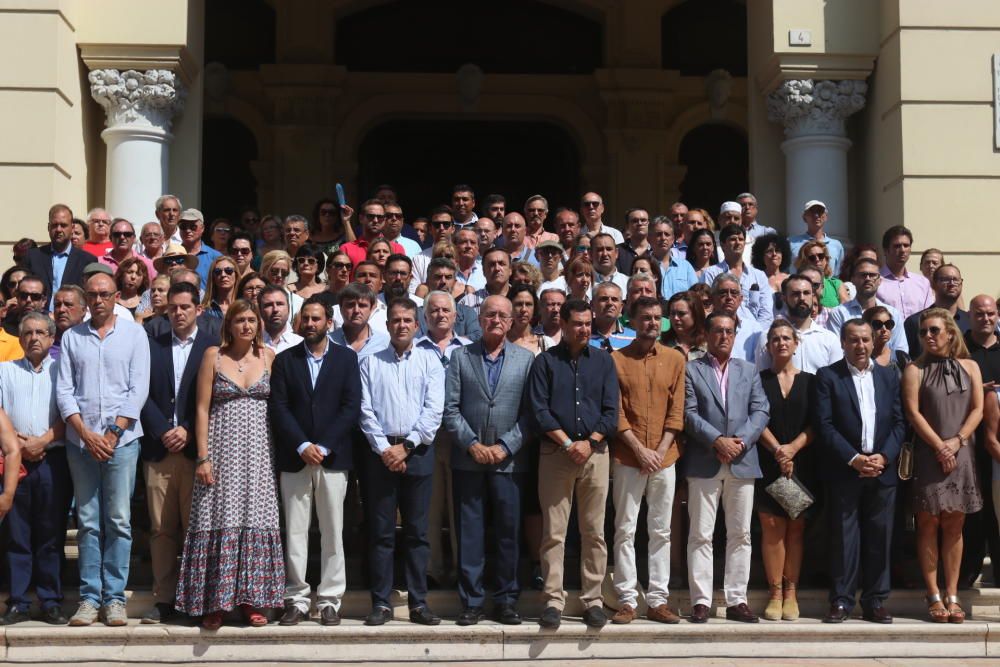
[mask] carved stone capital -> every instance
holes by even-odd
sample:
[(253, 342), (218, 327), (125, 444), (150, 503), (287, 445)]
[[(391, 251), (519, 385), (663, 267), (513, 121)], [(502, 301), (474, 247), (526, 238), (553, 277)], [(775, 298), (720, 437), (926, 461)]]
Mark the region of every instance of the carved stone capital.
[(170, 70), (154, 69), (144, 71), (128, 70), (122, 72), (116, 69), (97, 69), (91, 71), (88, 77), (93, 98), (106, 110), (106, 127), (136, 126), (154, 128), (169, 132), (174, 114), (181, 111), (186, 93), (177, 75)]
[(790, 138), (812, 135), (823, 135), (846, 136), (844, 120), (864, 107), (867, 83), (857, 80), (847, 80), (837, 81), (804, 79), (785, 81), (767, 97), (768, 118), (772, 121), (783, 123), (786, 136)]

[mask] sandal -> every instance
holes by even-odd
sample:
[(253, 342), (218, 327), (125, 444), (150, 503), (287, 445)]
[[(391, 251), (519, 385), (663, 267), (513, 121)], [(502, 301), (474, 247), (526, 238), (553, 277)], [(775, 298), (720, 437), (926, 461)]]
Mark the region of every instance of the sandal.
[(215, 631), (219, 629), (223, 622), (224, 613), (220, 611), (216, 611), (205, 615), (202, 618), (201, 625), (205, 630)]
[(926, 596), (926, 601), (928, 604), (928, 611), (931, 621), (937, 623), (945, 623), (949, 622), (950, 614), (943, 604), (940, 594), (935, 594)]
[(949, 622), (958, 624), (963, 623), (966, 617), (966, 614), (959, 604), (958, 596), (956, 595), (945, 597), (945, 602), (949, 613), (948, 620)]
[(268, 624), (267, 618), (261, 613), (259, 611), (248, 605), (241, 605), (242, 612), (247, 623), (252, 627), (262, 627)]

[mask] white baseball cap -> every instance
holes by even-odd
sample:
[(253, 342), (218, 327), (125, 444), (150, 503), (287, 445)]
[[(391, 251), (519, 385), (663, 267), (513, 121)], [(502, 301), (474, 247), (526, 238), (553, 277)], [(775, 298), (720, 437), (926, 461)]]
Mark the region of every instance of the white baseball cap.
[(811, 208), (817, 206), (822, 207), (826, 211), (828, 210), (826, 205), (822, 201), (816, 200), (810, 200), (805, 203), (803, 210), (803, 213), (807, 211)]
[(727, 201), (722, 203), (719, 213), (722, 214), (728, 212), (742, 213), (742, 206), (740, 203), (733, 201)]

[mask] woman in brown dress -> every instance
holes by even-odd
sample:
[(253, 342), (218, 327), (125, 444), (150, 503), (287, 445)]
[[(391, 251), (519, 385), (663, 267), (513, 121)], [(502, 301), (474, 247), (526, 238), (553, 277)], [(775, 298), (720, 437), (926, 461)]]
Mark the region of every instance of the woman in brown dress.
[[(965, 515), (979, 511), (983, 507), (976, 476), (973, 437), (983, 415), (983, 391), (980, 370), (970, 358), (963, 338), (949, 311), (938, 308), (931, 308), (921, 313), (919, 320), (919, 334), (924, 353), (903, 371), (902, 392), (904, 408), (914, 431), (914, 508), (917, 514), (917, 551), (926, 586), (929, 615), (933, 622), (961, 623), (966, 616), (958, 602), (957, 589), (962, 552), (962, 533)], [(938, 583), (938, 555), (943, 563), (945, 598), (942, 602)]]

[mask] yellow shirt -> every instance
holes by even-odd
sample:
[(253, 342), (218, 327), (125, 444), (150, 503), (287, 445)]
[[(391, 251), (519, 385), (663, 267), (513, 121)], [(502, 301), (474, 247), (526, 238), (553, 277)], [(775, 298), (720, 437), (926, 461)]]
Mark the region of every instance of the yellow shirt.
[(24, 357), (24, 351), (18, 338), (10, 335), (0, 327), (0, 362), (17, 360)]

